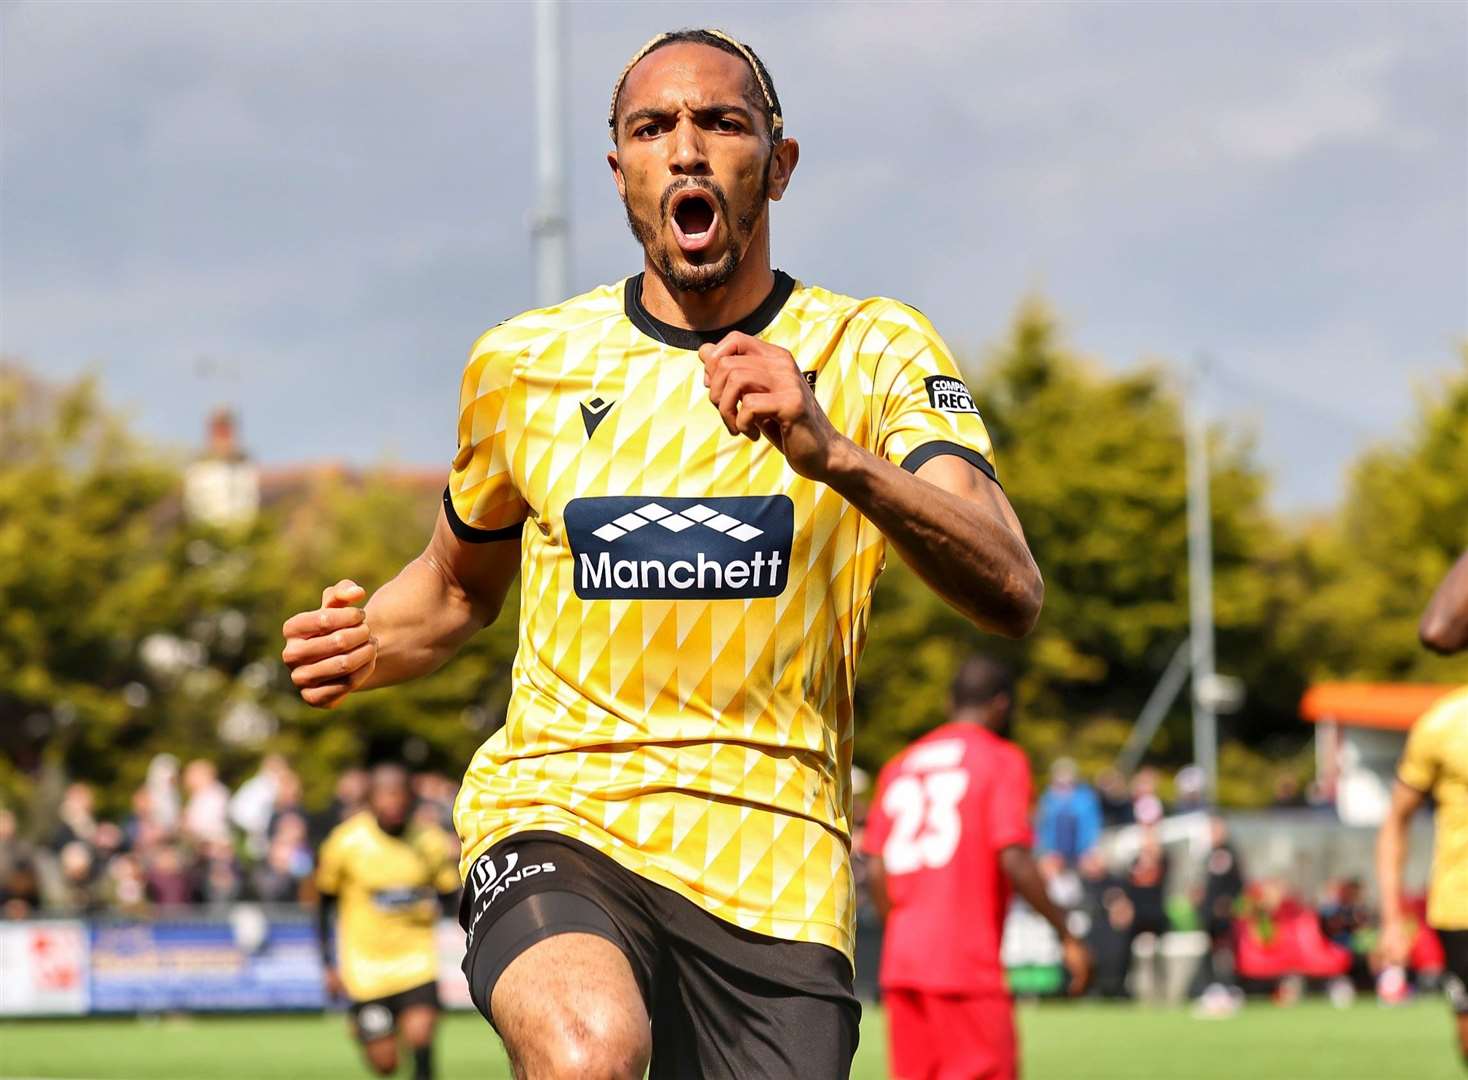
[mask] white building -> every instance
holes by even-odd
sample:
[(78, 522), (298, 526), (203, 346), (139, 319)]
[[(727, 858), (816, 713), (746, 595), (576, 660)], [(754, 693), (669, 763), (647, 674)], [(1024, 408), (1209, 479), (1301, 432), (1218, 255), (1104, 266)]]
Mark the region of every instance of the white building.
[(1328, 794), (1334, 801), (1342, 823), (1372, 827), (1381, 824), (1388, 806), (1396, 766), (1412, 724), (1454, 686), (1413, 684), (1325, 683), (1312, 687), (1301, 700), (1301, 715), (1316, 725), (1317, 776)]

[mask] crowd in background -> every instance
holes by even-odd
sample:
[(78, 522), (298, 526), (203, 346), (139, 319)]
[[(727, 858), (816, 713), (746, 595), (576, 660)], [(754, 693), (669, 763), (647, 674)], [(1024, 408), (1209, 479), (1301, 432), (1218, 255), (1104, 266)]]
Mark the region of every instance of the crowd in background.
[[(0, 805), (0, 918), (23, 918), (35, 914), (139, 914), (191, 905), (225, 905), (245, 900), (272, 903), (312, 902), (316, 848), (334, 826), (366, 804), (367, 771), (349, 768), (339, 776), (330, 806), (312, 814), (303, 805), (301, 780), (281, 755), (265, 755), (257, 771), (232, 791), (221, 779), (214, 763), (200, 758), (181, 765), (171, 754), (159, 754), (151, 760), (144, 781), (131, 796), (130, 813), (114, 821), (99, 817), (92, 786), (78, 782), (65, 787), (49, 836), (21, 839), (14, 812)], [(457, 782), (441, 774), (425, 772), (413, 776), (418, 815), (451, 831), (451, 813)]]
[[(1171, 778), (1169, 800), (1164, 802), (1162, 774), (1148, 767), (1127, 778), (1112, 769), (1086, 783), (1073, 761), (1056, 760), (1034, 809), (1036, 855), (1053, 899), (1073, 913), (1074, 930), (1090, 945), (1095, 961), (1093, 993), (1113, 997), (1129, 996), (1137, 983), (1131, 970), (1138, 955), (1161, 955), (1136, 946), (1176, 931), (1203, 931), (1211, 944), (1191, 988), (1196, 996), (1208, 985), (1240, 986), (1257, 974), (1277, 983), (1290, 974), (1342, 978), (1364, 987), (1374, 976), (1375, 923), (1358, 880), (1332, 880), (1317, 898), (1302, 897), (1278, 880), (1249, 881), (1222, 819), (1212, 819), (1211, 845), (1189, 891), (1170, 888), (1171, 861), (1157, 831), (1165, 816), (1205, 810), (1202, 773), (1190, 765)], [(91, 786), (75, 782), (65, 788), (49, 835), (22, 839), (13, 812), (0, 806), (0, 918), (23, 918), (38, 914), (131, 915), (239, 902), (311, 903), (316, 849), (334, 826), (365, 805), (367, 772), (349, 768), (338, 777), (330, 805), (313, 813), (303, 806), (301, 781), (283, 756), (265, 755), (256, 772), (232, 791), (209, 760), (195, 759), (182, 765), (170, 754), (154, 757), (126, 815), (112, 821), (98, 816)], [(458, 782), (440, 773), (420, 772), (412, 776), (419, 818), (452, 832), (451, 812)], [(1102, 835), (1118, 826), (1138, 826), (1141, 838), (1125, 858), (1107, 857)], [(1302, 787), (1285, 777), (1277, 785), (1277, 806), (1310, 806)], [(1281, 930), (1286, 930), (1292, 957), (1280, 960)]]
[[(1171, 862), (1158, 830), (1165, 816), (1207, 812), (1202, 770), (1185, 766), (1173, 780), (1174, 801), (1164, 804), (1157, 771), (1143, 768), (1129, 782), (1113, 769), (1098, 775), (1094, 788), (1082, 780), (1073, 762), (1056, 760), (1036, 807), (1035, 832), (1039, 865), (1053, 899), (1073, 912), (1073, 928), (1090, 946), (1095, 963), (1092, 993), (1108, 997), (1130, 997), (1138, 983), (1129, 976), (1139, 956), (1163, 965), (1163, 939), (1174, 932), (1201, 932), (1208, 942), (1187, 991), (1191, 997), (1207, 997), (1212, 990), (1228, 1008), (1243, 989), (1272, 991), (1278, 1000), (1292, 1000), (1311, 979), (1342, 1000), (1373, 986), (1382, 968), (1377, 952), (1378, 914), (1367, 905), (1362, 880), (1350, 876), (1327, 879), (1316, 897), (1302, 895), (1291, 882), (1272, 877), (1249, 878), (1223, 818), (1208, 819), (1209, 842), (1198, 871), (1185, 891), (1170, 887)], [(1292, 776), (1282, 775), (1275, 782), (1276, 809), (1329, 809), (1315, 786), (1304, 787)], [(1133, 854), (1121, 860), (1107, 860), (1100, 844), (1104, 828), (1137, 825), (1140, 835)], [(1414, 950), (1413, 968), (1428, 974), (1442, 969), (1440, 950), (1425, 923)], [(1423, 897), (1407, 901), (1422, 915)], [(1151, 984), (1162, 982), (1161, 970), (1151, 973)]]

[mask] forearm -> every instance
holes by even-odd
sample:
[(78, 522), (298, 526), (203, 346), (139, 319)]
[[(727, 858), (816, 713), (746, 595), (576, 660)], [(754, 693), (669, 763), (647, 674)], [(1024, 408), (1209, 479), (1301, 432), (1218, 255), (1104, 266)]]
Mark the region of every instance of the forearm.
[(878, 457), (842, 437), (827, 483), (874, 523), (926, 583), (979, 627), (1013, 637), (1024, 636), (1034, 625), (1043, 599), (1043, 584), (1031, 554), (1017, 529), (991, 508), (938, 487)]
[(1405, 837), (1407, 826), (1406, 821), (1394, 815), (1389, 815), (1382, 825), (1378, 834), (1376, 850), (1376, 866), (1382, 918), (1385, 923), (1401, 919), (1403, 912), (1401, 900), (1406, 851)]
[(1015, 890), (1031, 908), (1048, 922), (1062, 940), (1070, 937), (1066, 913), (1049, 896), (1035, 861), (1027, 848), (1016, 845), (1004, 849), (1001, 853), (1001, 867)]
[(874, 907), (881, 919), (885, 921), (889, 916), (891, 908), (890, 895), (888, 891), (885, 868), (880, 855), (873, 855), (869, 861), (868, 892)]
[(377, 644), (376, 667), (360, 688), (364, 689), (393, 685), (433, 672), (447, 662), (468, 639), (497, 615), (497, 607), (477, 600), (458, 584), (430, 549), (408, 564), (396, 577), (376, 591), (366, 605), (367, 619)]
[(1464, 552), (1435, 592), (1422, 617), (1419, 627), (1420, 641), (1428, 648), (1440, 653), (1449, 654), (1468, 648), (1468, 552)]
[(329, 894), (321, 894), (318, 902), (316, 926), (320, 951), (324, 967), (329, 969), (335, 966), (334, 915), (337, 904), (336, 896)]

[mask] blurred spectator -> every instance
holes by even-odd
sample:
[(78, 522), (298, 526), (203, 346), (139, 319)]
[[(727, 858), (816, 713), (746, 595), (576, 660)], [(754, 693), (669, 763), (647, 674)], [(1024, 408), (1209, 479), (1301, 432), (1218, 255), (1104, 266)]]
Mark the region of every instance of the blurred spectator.
[(16, 816), (8, 809), (0, 808), (0, 918), (25, 918), (40, 905), (40, 889), (34, 861), (34, 853), (29, 844), (19, 839)]
[(1198, 765), (1188, 765), (1179, 770), (1175, 778), (1174, 784), (1175, 790), (1174, 813), (1187, 813), (1207, 809), (1206, 784), (1206, 775)]
[(277, 858), (285, 859), (291, 873), (301, 880), (311, 875), (314, 868), (314, 854), (308, 838), (308, 832), (304, 814), (288, 810), (277, 819), (271, 838), (270, 846), (267, 851), (267, 858), (273, 853), (277, 853)]
[(98, 825), (94, 816), (94, 794), (90, 785), (78, 782), (67, 785), (57, 812), (59, 822), (50, 844), (51, 848), (59, 852), (68, 844), (77, 841), (87, 844), (93, 844)]
[(1153, 992), (1165, 985), (1165, 971), (1160, 941), (1170, 928), (1166, 907), (1168, 862), (1165, 851), (1153, 827), (1145, 826), (1141, 847), (1129, 866), (1126, 882), (1126, 891), (1133, 910), (1128, 952), (1135, 952), (1138, 939), (1145, 938), (1143, 952), (1151, 958), (1150, 970), (1144, 971), (1143, 987), (1153, 987)]
[(326, 810), (310, 817), (310, 837), (313, 847), (318, 847), (336, 826), (365, 807), (368, 785), (368, 774), (365, 769), (353, 767), (344, 771), (338, 778), (335, 787), (333, 800)]
[(142, 850), (150, 848), (166, 840), (170, 833), (160, 822), (154, 812), (155, 799), (153, 790), (146, 784), (134, 793), (132, 800), (132, 812), (124, 827), (124, 847), (129, 850)]
[(1317, 778), (1311, 780), (1305, 789), (1305, 803), (1312, 809), (1335, 813), (1335, 801), (1325, 783), (1321, 779)]
[(116, 856), (109, 862), (106, 876), (101, 884), (101, 893), (108, 907), (123, 913), (135, 913), (147, 909), (147, 884), (137, 857), (124, 853)]
[(276, 780), (275, 800), (268, 830), (268, 838), (273, 839), (278, 832), (281, 822), (288, 817), (300, 818), (303, 829), (306, 823), (306, 815), (302, 805), (303, 788), (298, 775), (293, 771), (288, 770), (279, 774)]
[(1244, 887), (1242, 868), (1236, 851), (1229, 839), (1226, 821), (1215, 816), (1210, 822), (1211, 845), (1204, 862), (1204, 879), (1199, 907), (1199, 925), (1209, 935), (1210, 947), (1194, 979), (1194, 994), (1211, 994), (1222, 1007), (1214, 1006), (1219, 1012), (1232, 1007), (1232, 999), (1218, 995), (1212, 988), (1216, 986), (1227, 988), (1234, 985), (1233, 922)]
[(1093, 848), (1099, 839), (1102, 823), (1100, 804), (1093, 790), (1079, 779), (1075, 763), (1067, 758), (1059, 758), (1051, 765), (1049, 784), (1039, 801), (1036, 824), (1036, 839), (1038, 852), (1058, 854), (1067, 866), (1074, 865), (1080, 856)]
[(1093, 849), (1082, 856), (1078, 864), (1081, 904), (1086, 924), (1085, 942), (1092, 951), (1094, 962), (1093, 992), (1103, 997), (1117, 998), (1126, 996), (1126, 980), (1130, 964), (1130, 947), (1134, 912), (1123, 882), (1112, 874), (1100, 850)]
[(190, 904), (194, 895), (193, 884), (179, 848), (171, 843), (165, 843), (157, 846), (149, 855), (145, 875), (147, 900), (160, 906), (169, 907)]
[(219, 779), (216, 765), (202, 758), (189, 761), (183, 772), (183, 785), (187, 798), (182, 815), (182, 831), (185, 837), (196, 845), (229, 840), (228, 809), (230, 798), (229, 790)]
[(1214, 817), (1210, 822), (1211, 847), (1205, 861), (1203, 895), (1200, 914), (1200, 924), (1210, 935), (1219, 936), (1226, 935), (1231, 927), (1237, 903), (1244, 889), (1243, 873), (1237, 853), (1229, 838), (1227, 824), (1222, 818)]
[(116, 823), (104, 821), (99, 823), (93, 838), (93, 848), (95, 865), (99, 875), (111, 858), (124, 848), (126, 839), (122, 830)]
[(201, 866), (198, 889), (200, 902), (211, 904), (226, 904), (241, 899), (245, 892), (243, 874), (235, 855), (232, 844), (227, 840), (216, 840), (204, 846), (201, 852)]
[(414, 815), (425, 823), (447, 831), (453, 832), (452, 815), (453, 803), (457, 793), (458, 786), (454, 781), (440, 773), (418, 773), (413, 779), (413, 790), (419, 802)]
[(1132, 816), (1135, 823), (1144, 826), (1156, 825), (1166, 815), (1166, 808), (1158, 793), (1158, 775), (1156, 770), (1149, 767), (1139, 770), (1134, 776), (1131, 783)]
[(1356, 936), (1369, 924), (1369, 913), (1363, 901), (1363, 887), (1360, 878), (1351, 877), (1328, 882), (1325, 888), (1325, 899), (1319, 910), (1322, 929), (1326, 937), (1333, 942), (1348, 947), (1354, 947)]
[(1047, 895), (1060, 907), (1068, 911), (1079, 907), (1083, 899), (1083, 890), (1079, 876), (1067, 863), (1059, 852), (1047, 852), (1036, 860), (1038, 869), (1045, 883)]
[[(1371, 948), (1375, 943), (1375, 935), (1368, 932), (1372, 924), (1371, 914), (1364, 901), (1364, 890), (1360, 878), (1352, 877), (1328, 882), (1325, 889), (1325, 898), (1317, 913), (1324, 937), (1332, 943), (1350, 951), (1351, 965), (1346, 977), (1350, 990), (1371, 988), (1375, 978), (1370, 961)], [(1343, 987), (1332, 986), (1332, 1000), (1345, 1004), (1355, 996)]]
[(24, 854), (21, 843), (18, 838), (18, 824), (14, 812), (0, 806), (0, 887), (1, 889), (12, 871), (19, 862), (24, 861)]
[(286, 760), (280, 754), (268, 754), (262, 759), (259, 771), (243, 783), (230, 800), (228, 813), (231, 821), (245, 834), (247, 852), (255, 859), (264, 855), (269, 838), (272, 820), (275, 814), (281, 778), (292, 772)]
[(1249, 885), (1245, 891), (1236, 930), (1238, 944), (1237, 966), (1240, 979), (1252, 985), (1273, 989), (1276, 1002), (1287, 1004), (1299, 997), (1305, 979), (1336, 980), (1350, 972), (1353, 962), (1351, 950), (1329, 941), (1323, 932), (1317, 913), (1294, 896), (1282, 881), (1264, 880)]
[(1146, 829), (1138, 852), (1129, 866), (1126, 881), (1127, 894), (1135, 910), (1133, 936), (1146, 933), (1163, 934), (1169, 929), (1165, 905), (1168, 864), (1165, 851), (1153, 829)]
[(1303, 788), (1298, 778), (1290, 773), (1280, 773), (1276, 778), (1274, 784), (1272, 805), (1276, 808), (1301, 808), (1308, 805)]
[(293, 903), (301, 899), (301, 887), (309, 868), (303, 874), (296, 853), (296, 846), (289, 837), (278, 835), (270, 844), (264, 861), (254, 869), (251, 875), (252, 892), (259, 901), (266, 903)]
[(95, 864), (92, 848), (80, 840), (72, 840), (61, 848), (57, 861), (56, 881), (51, 895), (46, 898), (48, 907), (63, 911), (80, 914), (89, 913), (100, 905), (100, 899), (96, 892), (94, 876)]
[(28, 918), (40, 907), (41, 899), (39, 879), (34, 861), (25, 858), (14, 863), (5, 881), (0, 883), (0, 916), (10, 919)]
[(1107, 768), (1097, 776), (1096, 784), (1099, 802), (1105, 827), (1133, 824), (1132, 800), (1126, 779), (1120, 771), (1114, 768)]
[(180, 800), (178, 788), (178, 760), (173, 754), (159, 753), (150, 761), (144, 784), (148, 797), (148, 821), (165, 834), (172, 834), (178, 829), (180, 815)]

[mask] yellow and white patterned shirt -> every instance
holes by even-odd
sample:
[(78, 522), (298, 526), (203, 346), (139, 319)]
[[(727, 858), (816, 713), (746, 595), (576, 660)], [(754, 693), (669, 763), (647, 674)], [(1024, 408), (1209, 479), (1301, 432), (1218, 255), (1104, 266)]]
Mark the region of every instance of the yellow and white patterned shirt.
[(852, 299), (777, 275), (775, 288), (762, 306), (734, 327), (704, 334), (660, 324), (641, 307), (641, 275), (501, 323), (475, 343), (463, 378), (457, 452), (444, 500), (450, 524), (467, 541), (522, 537), (519, 641), (507, 721), (475, 754), (455, 808), (465, 873), (482, 851), (513, 833), (542, 829), (575, 838), (731, 923), (767, 935), (852, 950), (853, 887), (849, 864), (853, 688), (874, 585), (884, 563), (884, 539), (877, 529), (833, 489), (795, 474), (772, 444), (730, 435), (707, 397), (697, 346), (737, 329), (789, 350), (836, 428), (867, 449), (912, 471), (935, 455), (956, 454), (993, 476), (991, 442), (949, 350), (923, 315), (888, 298)]
[(370, 812), (363, 810), (344, 820), (328, 835), (320, 850), (315, 882), (322, 893), (339, 897), (338, 962), (341, 976), (350, 997), (359, 1002), (384, 997), (438, 980), (438, 960), (435, 930), (440, 908), (436, 894), (453, 892), (460, 883), (454, 871), (452, 840), (441, 828), (412, 826), (400, 837), (383, 832)]
[(1468, 686), (1439, 699), (1412, 727), (1396, 773), (1401, 782), (1430, 797), (1436, 802), (1435, 845), (1427, 914), (1429, 924), (1440, 930), (1468, 930)]

